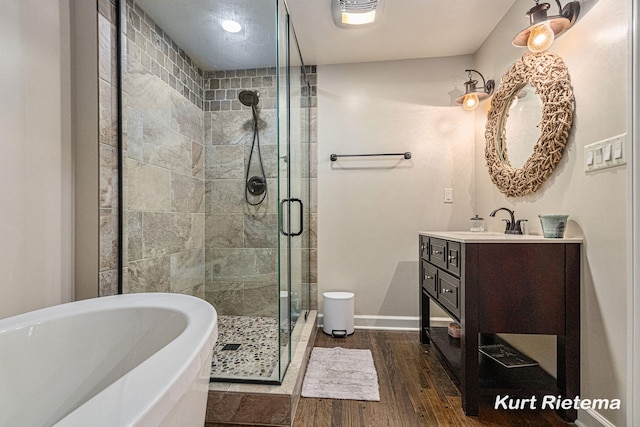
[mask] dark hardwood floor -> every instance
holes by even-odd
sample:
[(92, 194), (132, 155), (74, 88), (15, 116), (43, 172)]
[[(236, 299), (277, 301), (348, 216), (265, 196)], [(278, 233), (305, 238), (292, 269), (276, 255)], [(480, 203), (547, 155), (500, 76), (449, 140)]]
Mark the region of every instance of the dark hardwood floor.
[(370, 349), (379, 376), (380, 402), (372, 402), (307, 398), (301, 397), (294, 422), (294, 427), (362, 427), (369, 426), (378, 427), (447, 426), (529, 426), (536, 427), (573, 425), (564, 422), (552, 411), (509, 410), (494, 410), (491, 402), (481, 405), (479, 417), (466, 417), (461, 409), (459, 392), (436, 357), (435, 351), (427, 345), (420, 345), (418, 332), (396, 332), (357, 330), (354, 335), (341, 339), (333, 338), (319, 331), (315, 343), (315, 347), (336, 347)]

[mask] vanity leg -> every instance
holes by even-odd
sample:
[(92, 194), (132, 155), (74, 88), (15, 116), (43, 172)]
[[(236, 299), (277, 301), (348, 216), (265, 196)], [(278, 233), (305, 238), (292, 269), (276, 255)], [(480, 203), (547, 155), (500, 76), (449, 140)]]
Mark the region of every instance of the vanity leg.
[[(572, 399), (578, 395), (577, 391), (574, 387), (576, 374), (570, 357), (571, 351), (569, 348), (568, 337), (562, 336), (557, 336), (557, 385), (559, 393), (565, 398)], [(569, 422), (573, 422), (577, 417), (577, 410), (573, 409), (566, 410), (560, 409), (556, 411), (562, 419)]]
[[(565, 245), (566, 249), (566, 294), (565, 323), (566, 327), (565, 336), (557, 336), (557, 383), (559, 391), (564, 397), (572, 399), (580, 394), (580, 266), (580, 245)], [(558, 411), (559, 415), (565, 420), (571, 422), (575, 421), (577, 417), (577, 412), (574, 408), (566, 411)]]
[(429, 344), (430, 341), (426, 329), (430, 327), (430, 299), (425, 293), (421, 285), (420, 287), (419, 307), (420, 319), (419, 323), (420, 333), (420, 342), (423, 344)]
[[(573, 399), (579, 395), (580, 377), (579, 340), (576, 340), (569, 336), (557, 336), (557, 384), (559, 392), (564, 398)], [(573, 409), (567, 410), (557, 410), (558, 414), (566, 421), (571, 422), (575, 421), (577, 417), (577, 410)]]
[(464, 331), (464, 335), (461, 334), (462, 364), (462, 375), (460, 387), (462, 407), (467, 416), (477, 416), (479, 413), (479, 376), (478, 353), (478, 336), (477, 329), (474, 331), (469, 330), (468, 327)]
[(479, 352), (478, 348), (479, 332), (478, 309), (479, 293), (479, 244), (466, 244), (462, 261), (464, 268), (464, 286), (461, 286), (460, 293), (461, 364), (460, 392), (463, 410), (467, 416), (475, 416), (479, 414)]

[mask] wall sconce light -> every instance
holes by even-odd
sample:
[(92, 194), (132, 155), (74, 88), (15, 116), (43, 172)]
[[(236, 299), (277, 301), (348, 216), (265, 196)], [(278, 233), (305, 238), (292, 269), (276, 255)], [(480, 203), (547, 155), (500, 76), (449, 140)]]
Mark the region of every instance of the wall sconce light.
[[(488, 98), (492, 94), (495, 87), (495, 83), (494, 80), (490, 80), (486, 81), (481, 73), (475, 70), (467, 69), (469, 81), (465, 82), (465, 94), (458, 97), (455, 101), (458, 104), (462, 104), (463, 108), (468, 111), (471, 111), (477, 108), (480, 102)], [(472, 79), (472, 72), (476, 73), (482, 78), (483, 84), (481, 88), (476, 87), (478, 81)]]
[(562, 7), (560, 1), (556, 0), (560, 15), (547, 16), (547, 12), (550, 7), (550, 3), (545, 3), (539, 4), (539, 0), (535, 0), (536, 5), (529, 10), (526, 15), (530, 17), (530, 25), (516, 36), (513, 40), (512, 44), (517, 47), (522, 47), (527, 46), (531, 52), (541, 52), (547, 50), (551, 45), (555, 38), (572, 26), (576, 21), (580, 11), (580, 5), (578, 1), (573, 1)]
[(509, 107), (509, 109), (512, 109), (516, 107), (520, 99), (524, 98), (527, 94), (527, 91), (523, 89), (522, 88), (514, 97), (513, 95), (513, 99)]
[(331, 7), (332, 15), (335, 25), (341, 28), (352, 28), (365, 26), (372, 23), (379, 17), (383, 4), (384, 0), (331, 0)]

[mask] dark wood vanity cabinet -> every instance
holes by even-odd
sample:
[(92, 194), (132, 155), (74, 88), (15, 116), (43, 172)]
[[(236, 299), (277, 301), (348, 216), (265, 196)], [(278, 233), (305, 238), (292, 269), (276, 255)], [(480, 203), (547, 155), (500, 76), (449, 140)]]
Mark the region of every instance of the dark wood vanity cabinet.
[[(523, 236), (508, 238), (492, 234), (467, 237), (466, 233), (459, 239), (446, 238), (457, 233), (423, 233), (419, 234), (420, 328), (421, 342), (436, 347), (460, 388), (463, 409), (467, 415), (477, 415), (479, 399), (484, 395), (506, 395), (524, 397), (551, 395), (572, 398), (579, 395), (580, 377), (580, 239), (544, 239), (534, 236)], [(557, 344), (557, 381), (538, 367), (504, 369), (478, 352), (478, 345), (499, 341), (497, 333), (534, 334), (556, 335)], [(458, 340), (448, 336), (446, 327), (430, 325), (430, 301), (433, 301), (460, 324), (461, 336)], [(574, 421), (578, 415), (574, 409), (558, 412), (565, 420)]]

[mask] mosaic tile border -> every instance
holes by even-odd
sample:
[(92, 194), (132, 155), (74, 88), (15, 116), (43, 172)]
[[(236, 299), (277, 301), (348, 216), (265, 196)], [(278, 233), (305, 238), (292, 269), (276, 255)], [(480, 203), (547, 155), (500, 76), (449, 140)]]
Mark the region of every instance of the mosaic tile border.
[(128, 45), (130, 49), (139, 49), (141, 65), (148, 71), (157, 76), (199, 108), (203, 110), (204, 86), (204, 73), (190, 57), (138, 4), (131, 0), (127, 0), (124, 10), (122, 23), (126, 36), (131, 41)]

